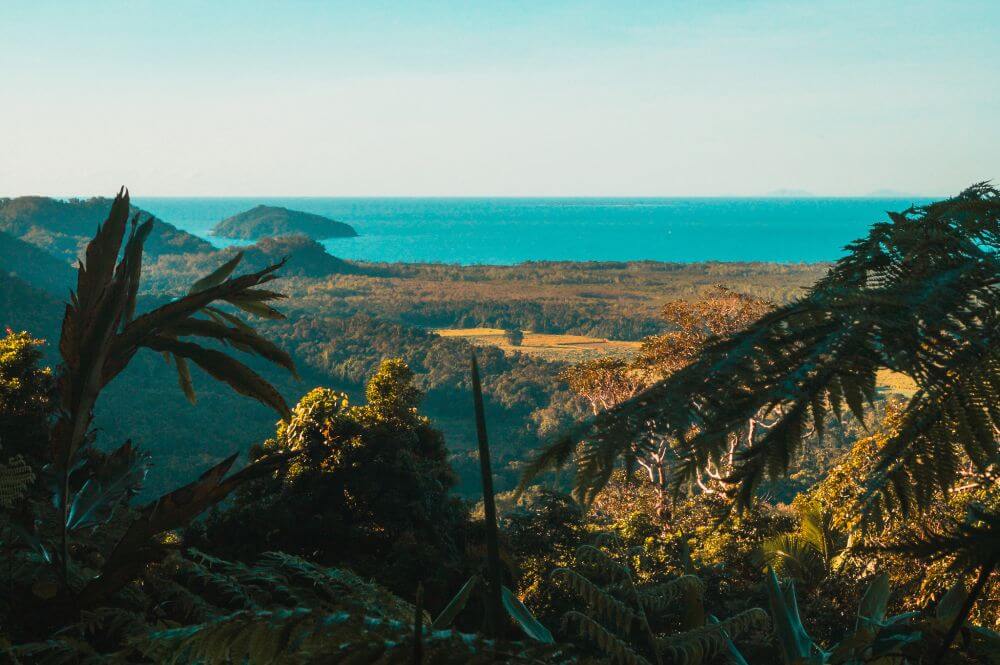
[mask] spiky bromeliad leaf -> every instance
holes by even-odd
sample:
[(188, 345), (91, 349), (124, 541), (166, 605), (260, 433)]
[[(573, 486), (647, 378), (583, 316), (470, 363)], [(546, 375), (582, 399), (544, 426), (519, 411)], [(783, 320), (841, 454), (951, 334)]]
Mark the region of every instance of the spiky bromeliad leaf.
[(167, 354), (173, 359), (178, 377), (179, 386), (186, 398), (191, 404), (195, 404), (197, 399), (189, 366), (185, 357), (171, 354)]
[[(749, 665), (744, 657), (733, 642), (730, 636), (722, 628), (722, 634), (726, 641), (726, 654), (727, 660), (730, 665)], [(714, 615), (709, 615), (708, 619), (711, 624), (720, 624), (719, 620)]]
[(632, 398), (570, 430), (540, 452), (522, 482), (543, 471), (572, 461), (576, 466), (575, 493), (590, 501), (607, 481), (615, 465), (635, 455), (635, 443), (653, 422), (656, 432), (676, 439), (682, 460), (672, 476), (677, 491), (709, 460), (721, 458), (730, 435), (759, 413), (769, 413), (777, 423), (738, 451), (730, 482), (738, 485), (741, 506), (749, 505), (762, 478), (785, 473), (811, 424), (821, 423), (828, 409), (840, 414), (844, 403), (858, 418), (874, 395), (877, 370), (885, 367), (911, 377), (920, 388), (906, 410), (903, 427), (882, 451), (872, 493), (899, 502), (904, 508), (925, 506), (933, 490), (953, 484), (962, 454), (980, 468), (997, 458), (1000, 408), (1000, 193), (996, 188), (982, 182), (947, 200), (889, 215), (891, 221), (875, 224), (867, 236), (850, 244), (844, 257), (804, 296), (769, 313), (738, 334), (711, 342), (694, 362)]
[(230, 327), (211, 320), (189, 318), (175, 326), (171, 331), (178, 336), (192, 336), (216, 339), (234, 346), (243, 351), (255, 354), (267, 360), (288, 370), (292, 375), (297, 377), (295, 365), (290, 355), (275, 344), (260, 335), (253, 329), (245, 325), (241, 327), (236, 326)]
[(485, 520), (486, 554), (485, 631), (492, 637), (498, 637), (501, 632), (501, 622), (504, 611), (502, 595), (502, 579), (499, 550), (499, 535), (494, 492), (490, 450), (479, 366), (474, 350), (470, 355), (470, 373), (473, 402), (473, 409), (476, 426)]
[(890, 592), (889, 578), (887, 574), (881, 573), (875, 577), (866, 590), (859, 605), (857, 616), (859, 628), (865, 625), (879, 625), (884, 621)]
[(249, 289), (226, 298), (226, 301), (244, 311), (264, 319), (281, 320), (286, 317), (279, 311), (266, 304), (269, 301), (284, 298), (283, 294), (271, 291), (259, 289)]
[(86, 466), (79, 472), (88, 478), (71, 501), (66, 517), (67, 529), (74, 530), (97, 526), (110, 520), (116, 509), (139, 490), (150, 466), (149, 455), (134, 448), (130, 441), (108, 455), (95, 461), (89, 459)]
[(78, 601), (81, 606), (87, 607), (105, 598), (132, 580), (146, 564), (163, 556), (163, 548), (154, 540), (156, 535), (184, 525), (208, 508), (223, 500), (238, 486), (247, 481), (271, 473), (276, 466), (285, 462), (288, 456), (276, 455), (264, 458), (236, 473), (225, 477), (238, 455), (234, 454), (205, 472), (195, 481), (163, 496), (142, 508), (110, 553), (99, 576), (86, 585), (79, 595)]
[(234, 257), (208, 275), (194, 283), (189, 290), (189, 294), (198, 293), (207, 289), (220, 285), (231, 275), (242, 260), (244, 256), (244, 251), (239, 251)]

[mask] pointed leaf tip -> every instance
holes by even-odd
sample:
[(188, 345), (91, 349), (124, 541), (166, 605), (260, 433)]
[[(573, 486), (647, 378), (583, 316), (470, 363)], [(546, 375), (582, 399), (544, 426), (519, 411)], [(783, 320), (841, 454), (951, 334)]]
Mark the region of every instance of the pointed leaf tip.
[(555, 641), (550, 631), (536, 619), (530, 611), (513, 593), (508, 587), (502, 586), (502, 603), (509, 616), (515, 621), (525, 634), (539, 642), (552, 645)]

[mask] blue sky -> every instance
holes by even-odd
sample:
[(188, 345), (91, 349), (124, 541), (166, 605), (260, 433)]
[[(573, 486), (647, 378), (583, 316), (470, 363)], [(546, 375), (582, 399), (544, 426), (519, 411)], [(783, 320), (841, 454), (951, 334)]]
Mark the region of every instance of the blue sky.
[(138, 195), (500, 195), (757, 195), (788, 187), (828, 195), (863, 195), (880, 188), (929, 195), (951, 193), (974, 181), (1000, 177), (1000, 2), (349, 2), (7, 2), (0, 5), (0, 194), (86, 195), (111, 192), (124, 182)]

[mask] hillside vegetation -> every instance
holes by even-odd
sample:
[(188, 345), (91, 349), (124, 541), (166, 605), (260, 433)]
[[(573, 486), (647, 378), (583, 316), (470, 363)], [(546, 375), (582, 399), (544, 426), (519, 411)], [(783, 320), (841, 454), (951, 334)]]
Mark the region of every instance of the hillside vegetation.
[[(0, 199), (0, 231), (34, 245), (72, 264), (80, 257), (83, 249), (95, 230), (104, 221), (111, 199), (100, 198), (60, 200), (46, 197), (27, 196), (14, 198)], [(211, 244), (158, 219), (154, 219), (147, 243), (147, 251), (150, 258), (163, 254), (201, 252), (212, 250)], [(143, 211), (133, 208), (129, 212), (134, 215)]]
[(19, 278), (54, 295), (63, 296), (68, 292), (75, 274), (69, 263), (40, 248), (0, 231), (0, 280), (4, 274)]
[[(357, 263), (330, 257), (316, 241), (300, 236), (261, 239), (253, 245), (206, 251), (201, 241), (175, 244), (168, 253), (147, 252), (138, 299), (141, 308), (162, 304), (184, 292), (191, 283), (242, 252), (242, 266), (255, 271), (289, 256), (283, 282), (285, 319), (265, 322), (264, 329), (288, 349), (305, 378), (300, 384), (287, 377), (269, 375), (266, 367), (249, 364), (272, 379), (287, 401), (294, 403), (314, 385), (324, 385), (360, 398), (366, 381), (386, 356), (401, 356), (415, 372), (415, 381), (426, 394), (424, 410), (443, 431), (460, 479), (459, 492), (475, 496), (480, 483), (474, 457), (475, 439), (467, 417), (467, 356), (475, 339), (434, 334), (433, 329), (479, 327), (522, 328), (534, 333), (516, 354), (484, 349), (479, 360), (493, 380), (485, 388), (487, 414), (496, 425), (495, 462), (501, 491), (515, 487), (518, 462), (546, 436), (582, 414), (582, 407), (559, 378), (564, 366), (578, 357), (559, 344), (560, 334), (617, 340), (612, 346), (622, 352), (665, 327), (659, 309), (672, 299), (697, 297), (718, 282), (784, 303), (823, 274), (823, 265), (610, 263), (533, 263), (505, 267)], [(111, 384), (97, 407), (97, 422), (111, 439), (130, 438), (159, 455), (143, 491), (150, 493), (166, 487), (196, 460), (209, 460), (218, 454), (244, 453), (273, 429), (274, 417), (267, 410), (216, 388), (198, 368), (191, 368), (194, 384), (205, 387), (193, 407), (185, 408), (183, 396), (171, 388), (173, 369), (155, 357), (139, 357), (125, 370), (126, 380)], [(12, 228), (96, 229), (97, 202), (14, 199), (7, 213)], [(16, 283), (7, 287), (10, 308), (0, 311), (4, 321), (50, 341), (57, 339), (63, 299), (69, 284), (28, 310), (32, 297)], [(176, 415), (165, 421), (157, 414), (168, 407)], [(161, 222), (155, 219), (148, 242), (154, 241)], [(43, 288), (50, 280), (41, 274), (35, 286)], [(46, 245), (55, 256), (64, 257), (58, 246)], [(142, 392), (129, 389), (136, 382), (147, 386)], [(593, 354), (603, 354), (608, 345), (598, 346)], [(192, 430), (202, 433), (205, 439), (190, 437)], [(57, 349), (50, 343), (46, 348), (51, 357)]]
[[(50, 329), (50, 346), (28, 333), (7, 330), (0, 339), (0, 655), (11, 663), (227, 665), (233, 663), (423, 663), (907, 665), (996, 663), (1000, 649), (998, 460), (1000, 421), (1000, 191), (981, 183), (947, 200), (889, 215), (804, 293), (780, 303), (719, 285), (659, 304), (659, 331), (637, 341), (633, 352), (556, 363), (518, 350), (526, 342), (601, 344), (565, 334), (532, 341), (522, 327), (502, 326), (502, 349), (356, 312), (344, 317), (285, 314), (285, 303), (302, 309), (333, 277), (281, 279), (284, 260), (253, 269), (238, 250), (212, 254), (221, 261), (183, 286), (145, 292), (144, 245), (156, 225), (150, 218), (130, 223), (129, 194), (121, 192), (84, 248), (71, 299), (61, 304), (14, 276), (0, 281), (2, 316)], [(245, 460), (213, 449), (231, 426), (253, 424), (253, 403), (273, 422), (250, 446)], [(449, 442), (448, 417), (476, 434)], [(386, 280), (383, 265), (348, 277)], [(518, 490), (506, 493), (500, 483), (511, 473), (520, 476)], [(170, 472), (153, 481), (150, 471), (166, 460)], [(104, 425), (122, 414), (117, 431)]]

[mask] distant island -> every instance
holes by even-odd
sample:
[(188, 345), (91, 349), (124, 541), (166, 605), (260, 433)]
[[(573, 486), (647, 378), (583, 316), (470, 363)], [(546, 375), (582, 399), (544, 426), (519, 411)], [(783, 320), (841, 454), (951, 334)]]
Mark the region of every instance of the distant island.
[(354, 237), (359, 234), (349, 225), (323, 216), (273, 206), (259, 205), (253, 208), (223, 220), (214, 226), (211, 233), (219, 237), (246, 240), (257, 240), (261, 238), (288, 235), (304, 235), (317, 240), (342, 237)]

